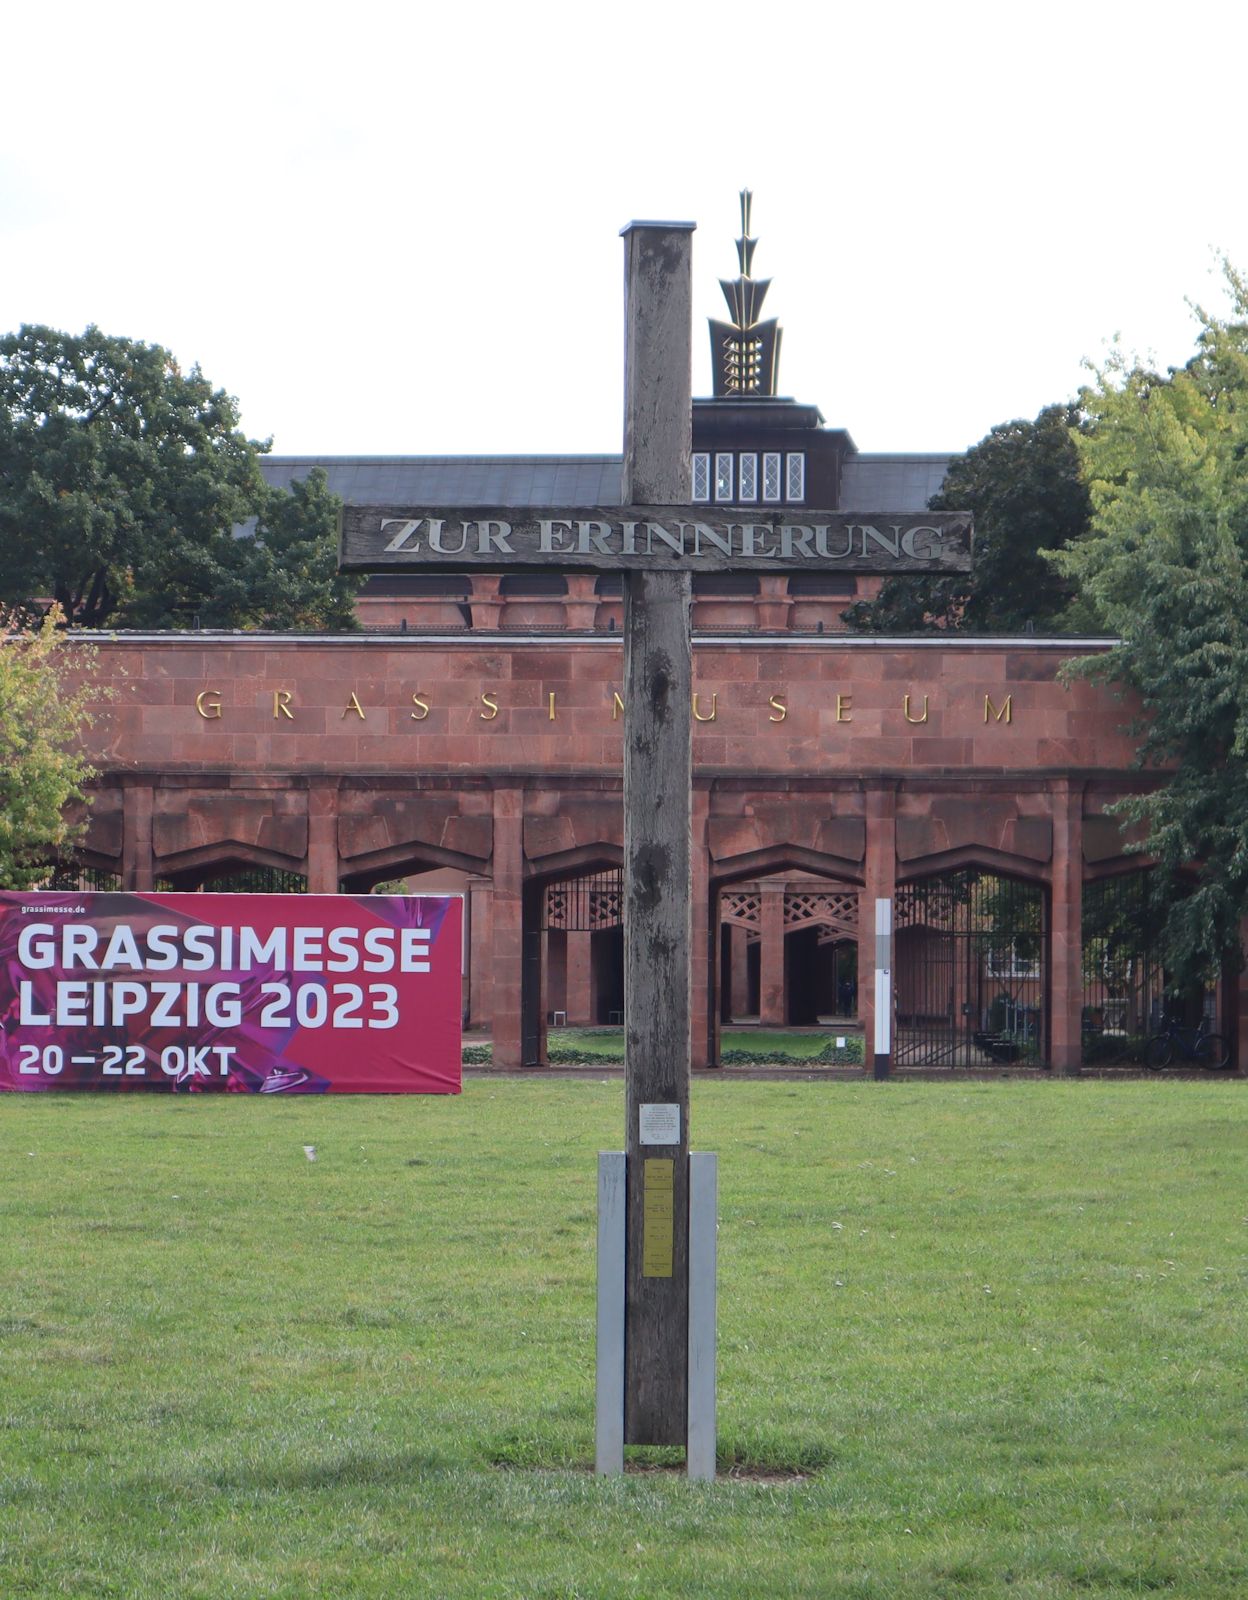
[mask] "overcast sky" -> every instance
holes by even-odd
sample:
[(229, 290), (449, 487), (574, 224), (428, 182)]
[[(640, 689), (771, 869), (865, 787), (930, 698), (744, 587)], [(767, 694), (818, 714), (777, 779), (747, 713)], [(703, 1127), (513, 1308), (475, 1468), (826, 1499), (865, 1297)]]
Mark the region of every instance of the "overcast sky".
[(755, 274), (774, 279), (765, 310), (784, 325), (781, 391), (817, 405), (864, 450), (960, 450), (1002, 421), (1072, 395), (1112, 336), (1168, 365), (1190, 355), (1195, 331), (1188, 298), (1223, 308), (1218, 255), (1248, 267), (1241, 80), (1248, 29), (1243, 5), (1122, 3), (836, 5), (635, 0), (627, 7), (553, 3), (391, 6), (116, 0), (10, 10), (3, 25), (5, 116), (0, 141), (0, 332), (36, 321), (79, 332), (87, 324), (162, 345), (240, 398), (245, 429), (285, 453), (616, 452), (620, 447), (623, 225), (631, 219), (694, 220), (694, 394), (711, 392), (706, 316), (724, 314), (716, 279), (734, 275), (739, 188), (754, 188)]

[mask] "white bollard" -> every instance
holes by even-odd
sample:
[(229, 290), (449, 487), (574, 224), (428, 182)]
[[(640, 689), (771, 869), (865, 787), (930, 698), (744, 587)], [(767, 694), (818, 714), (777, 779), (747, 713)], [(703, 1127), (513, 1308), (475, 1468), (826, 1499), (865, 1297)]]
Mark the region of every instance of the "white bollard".
[(688, 1405), (686, 1459), (689, 1480), (715, 1481), (716, 1465), (717, 1164), (716, 1153), (694, 1152), (689, 1153), (689, 1284)]
[(596, 1474), (613, 1475), (623, 1473), (624, 1423), (625, 1240), (626, 1198), (626, 1154), (622, 1152), (599, 1152), (598, 1173), (596, 1401)]

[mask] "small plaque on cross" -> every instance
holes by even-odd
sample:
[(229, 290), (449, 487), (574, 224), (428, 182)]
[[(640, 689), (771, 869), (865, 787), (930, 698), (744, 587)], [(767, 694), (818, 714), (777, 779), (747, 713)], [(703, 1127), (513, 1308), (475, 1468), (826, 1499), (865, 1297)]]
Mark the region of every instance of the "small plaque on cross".
[(639, 1142), (643, 1145), (678, 1145), (680, 1141), (680, 1104), (653, 1103), (639, 1105)]

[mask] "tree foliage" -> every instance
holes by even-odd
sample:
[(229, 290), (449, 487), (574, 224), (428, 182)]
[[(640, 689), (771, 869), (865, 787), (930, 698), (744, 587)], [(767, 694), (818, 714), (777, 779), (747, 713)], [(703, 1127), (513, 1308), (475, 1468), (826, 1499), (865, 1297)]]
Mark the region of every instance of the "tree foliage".
[[(1122, 641), (1108, 654), (1081, 663), (1079, 669), (1132, 687), (1142, 702), (1141, 734), (1144, 760), (1173, 768), (1157, 791), (1123, 803), (1122, 813), (1147, 824), (1146, 848), (1158, 860), (1157, 891), (1168, 910), (1164, 933), (1168, 968), (1176, 987), (1199, 981), (1240, 950), (1240, 921), (1248, 911), (1248, 487), (1248, 286), (1228, 267), (1233, 309), (1229, 319), (1199, 311), (1198, 351), (1186, 366), (1163, 376), (1116, 356), (1082, 395), (1087, 424), (1077, 437), (1094, 505), (1091, 534), (1056, 557), (1056, 566)], [(1178, 875), (1195, 862), (1199, 868), (1195, 891), (1184, 894)]]
[(969, 632), (1020, 632), (1030, 626), (1042, 630), (1060, 627), (1073, 599), (1073, 585), (1044, 558), (1043, 550), (1064, 547), (1084, 535), (1091, 510), (1072, 433), (1081, 422), (1073, 406), (1055, 405), (1043, 409), (1034, 421), (1019, 420), (1001, 424), (951, 466), (941, 491), (929, 504), (932, 510), (970, 510), (974, 515), (974, 564), (971, 573), (893, 578), (885, 582), (876, 600), (860, 602), (843, 614), (852, 626), (875, 632), (950, 630)]
[[(350, 600), (357, 583), (337, 577), (333, 563), (332, 502), (323, 480), (292, 493), (267, 488), (258, 461), (266, 447), (240, 432), (237, 403), (194, 368), (186, 375), (164, 349), (88, 329), (80, 337), (34, 325), (0, 339), (0, 534), (6, 558), (0, 577), (0, 597), (13, 605), (53, 599), (71, 624), (150, 627), (211, 626), (351, 626)], [(236, 528), (254, 525), (254, 536), (239, 538)]]
[(71, 848), (82, 829), (83, 785), (92, 774), (77, 737), (89, 714), (84, 678), (90, 666), (90, 651), (67, 644), (55, 609), (36, 630), (9, 630), (8, 619), (0, 619), (0, 886), (20, 890), (45, 879), (49, 862)]

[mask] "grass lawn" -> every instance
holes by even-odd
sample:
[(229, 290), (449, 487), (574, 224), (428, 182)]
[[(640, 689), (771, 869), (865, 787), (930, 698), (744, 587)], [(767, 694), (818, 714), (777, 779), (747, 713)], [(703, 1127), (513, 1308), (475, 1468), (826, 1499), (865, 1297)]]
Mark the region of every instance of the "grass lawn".
[[(723, 1029), (721, 1044), (725, 1064), (751, 1062), (802, 1065), (822, 1060), (836, 1064), (852, 1065), (863, 1063), (863, 1037), (860, 1030), (844, 1024), (838, 1028), (833, 1024), (818, 1030), (794, 1031), (775, 1029)], [(624, 1063), (625, 1043), (623, 1028), (552, 1029), (547, 1038), (551, 1063)], [(837, 1039), (845, 1041), (838, 1048)]]
[(470, 1078), (460, 1099), (2, 1096), (0, 1104), (0, 1595), (132, 1599), (202, 1597), (505, 1597), (550, 1600), (691, 1596), (950, 1600), (955, 1597), (1245, 1596), (1248, 1592), (1248, 1092), (1236, 1082), (696, 1083), (692, 1111), (697, 1145), (721, 1152), (720, 1469), (714, 1486), (652, 1471), (605, 1482), (592, 1477), (595, 1151), (621, 1142), (623, 1083)]

